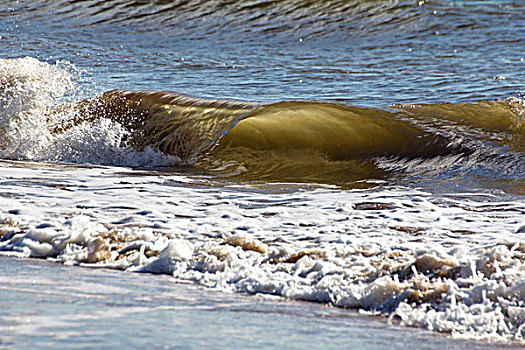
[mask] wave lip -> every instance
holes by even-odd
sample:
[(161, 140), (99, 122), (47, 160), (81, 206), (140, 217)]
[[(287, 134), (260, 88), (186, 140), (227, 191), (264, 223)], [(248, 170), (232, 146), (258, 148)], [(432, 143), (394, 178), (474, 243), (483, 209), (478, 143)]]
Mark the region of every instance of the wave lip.
[(113, 120), (128, 129), (130, 134), (126, 142), (136, 149), (143, 150), (147, 147), (157, 149), (164, 153), (178, 156), (184, 162), (191, 163), (203, 154), (215, 147), (220, 137), (234, 127), (239, 119), (258, 104), (237, 102), (222, 100), (208, 100), (188, 97), (183, 95), (159, 91), (133, 91), (111, 90), (98, 97), (80, 102), (65, 108), (73, 108), (77, 117), (55, 126), (53, 131), (58, 133), (85, 122), (90, 122), (104, 118)]

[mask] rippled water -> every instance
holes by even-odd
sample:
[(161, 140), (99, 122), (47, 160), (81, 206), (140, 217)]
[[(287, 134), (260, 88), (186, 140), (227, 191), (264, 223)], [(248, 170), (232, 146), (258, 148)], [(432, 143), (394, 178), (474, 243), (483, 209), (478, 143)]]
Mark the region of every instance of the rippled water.
[(0, 8), (0, 215), (0, 252), (4, 255), (45, 258), (66, 264), (168, 274), (179, 280), (227, 291), (269, 294), (336, 305), (401, 320), (405, 324), (468, 338), (524, 343), (525, 151), (525, 5), (520, 1), (280, 1), (195, 1), (57, 1), (3, 2)]
[(112, 88), (169, 90), (182, 92), (199, 97), (228, 98), (263, 101), (291, 99), (335, 99), (355, 104), (379, 106), (394, 103), (450, 102), (502, 98), (520, 94), (523, 89), (523, 45), (524, 10), (521, 1), (463, 1), (454, 3), (432, 2), (418, 4), (414, 1), (381, 1), (336, 3), (328, 1), (296, 2), (286, 1), (277, 4), (254, 0), (252, 7), (234, 2), (207, 1), (180, 4), (176, 1), (137, 3), (133, 6), (123, 1), (86, 1), (82, 2), (52, 1), (23, 1), (6, 6), (2, 12), (2, 53), (8, 57), (28, 55), (49, 61), (66, 60), (85, 70), (100, 90)]

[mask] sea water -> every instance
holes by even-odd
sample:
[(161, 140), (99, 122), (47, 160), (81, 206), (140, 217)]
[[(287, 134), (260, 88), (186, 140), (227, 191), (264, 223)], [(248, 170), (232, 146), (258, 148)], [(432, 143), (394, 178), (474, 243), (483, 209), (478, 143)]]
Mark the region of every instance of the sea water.
[(0, 123), (0, 220), (0, 252), (6, 256), (42, 258), (63, 264), (170, 275), (176, 281), (227, 292), (269, 295), (354, 309), (396, 322), (468, 339), (522, 344), (525, 333), (525, 215), (525, 129), (524, 125), (525, 9), (521, 2), (477, 1), (445, 2), (408, 1), (338, 2), (234, 2), (18, 1), (0, 6)]

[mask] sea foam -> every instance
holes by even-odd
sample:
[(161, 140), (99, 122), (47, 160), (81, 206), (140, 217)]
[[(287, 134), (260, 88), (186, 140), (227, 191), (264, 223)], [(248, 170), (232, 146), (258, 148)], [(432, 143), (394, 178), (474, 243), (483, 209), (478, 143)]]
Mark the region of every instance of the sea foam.
[(353, 308), (369, 313), (386, 315), (407, 325), (426, 328), (460, 337), (524, 342), (525, 293), (523, 217), (525, 205), (508, 197), (503, 200), (489, 194), (434, 195), (425, 191), (399, 187), (379, 187), (375, 189), (347, 191), (327, 187), (287, 189), (280, 191), (274, 187), (219, 186), (204, 179), (198, 180), (178, 175), (135, 176), (121, 172), (123, 168), (48, 166), (30, 167), (31, 163), (4, 162), (2, 174), (0, 254), (45, 258), (65, 264), (167, 274), (182, 282), (190, 282), (224, 291), (282, 296), (286, 298), (326, 303), (345, 308)]
[[(149, 148), (141, 152), (137, 152), (126, 145), (125, 138), (128, 132), (119, 124), (108, 119), (104, 119), (89, 123), (79, 123), (72, 128), (62, 133), (53, 132), (54, 128), (70, 120), (81, 118), (73, 107), (76, 101), (85, 98), (86, 94), (92, 93), (97, 89), (83, 84), (84, 72), (69, 62), (60, 61), (53, 64), (40, 61), (31, 57), (15, 59), (0, 59), (0, 149), (0, 158), (42, 161), (56, 161), (78, 163), (87, 163), (136, 166), (172, 165), (178, 162), (177, 157), (164, 155)], [(59, 105), (63, 107), (58, 111), (52, 109)]]

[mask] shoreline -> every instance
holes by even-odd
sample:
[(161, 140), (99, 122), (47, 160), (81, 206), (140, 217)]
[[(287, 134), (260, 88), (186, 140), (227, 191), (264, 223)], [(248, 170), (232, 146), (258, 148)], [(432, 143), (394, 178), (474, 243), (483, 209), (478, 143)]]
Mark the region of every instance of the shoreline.
[(0, 348), (5, 349), (31, 348), (35, 349), (110, 348), (121, 347), (134, 348), (195, 349), (203, 348), (230, 349), (252, 348), (263, 349), (278, 348), (299, 349), (314, 345), (327, 349), (351, 348), (368, 349), (404, 349), (408, 348), (431, 349), (489, 349), (518, 348), (510, 344), (472, 341), (451, 338), (445, 335), (388, 323), (387, 318), (363, 315), (354, 310), (336, 308), (316, 303), (288, 300), (283, 298), (222, 292), (191, 284), (176, 283), (170, 276), (132, 273), (112, 270), (67, 266), (43, 260), (17, 258), (0, 256), (0, 306)]

